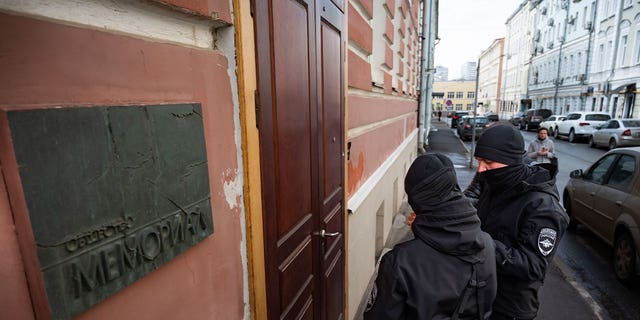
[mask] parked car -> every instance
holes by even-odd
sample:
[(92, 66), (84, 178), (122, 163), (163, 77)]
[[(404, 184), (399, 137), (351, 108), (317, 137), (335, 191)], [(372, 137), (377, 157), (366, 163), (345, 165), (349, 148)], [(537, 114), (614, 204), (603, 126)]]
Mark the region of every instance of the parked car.
[(542, 122), (540, 123), (539, 127), (547, 128), (549, 136), (553, 136), (554, 134), (555, 127), (557, 126), (557, 123), (567, 118), (563, 115), (553, 115), (548, 118)]
[(606, 242), (613, 247), (613, 263), (616, 276), (623, 282), (627, 283), (640, 275), (639, 257), (640, 238), (640, 147), (613, 149), (604, 155), (585, 171), (581, 169), (572, 171), (563, 195), (563, 205), (571, 220), (569, 227), (573, 228), (578, 223), (583, 224)]
[(509, 120), (510, 123), (515, 126), (519, 126), (520, 122), (520, 120), (524, 114), (524, 112), (518, 112), (512, 116), (511, 117)]
[(531, 109), (526, 111), (522, 117), (520, 118), (519, 129), (522, 130), (528, 131), (533, 129), (534, 130), (539, 128), (540, 123), (550, 117), (554, 113), (548, 109)]
[(465, 111), (452, 111), (451, 114), (451, 128), (457, 128), (458, 120), (459, 122), (460, 118), (469, 114), (469, 112)]
[(566, 119), (557, 123), (557, 125), (554, 131), (554, 138), (558, 139), (561, 136), (567, 136), (570, 143), (574, 143), (578, 138), (587, 138), (592, 134), (596, 127), (611, 119), (609, 114), (601, 112), (571, 112), (566, 115)]
[(589, 146), (592, 147), (607, 146), (610, 150), (617, 147), (640, 146), (640, 119), (612, 119), (597, 127), (596, 129), (589, 138)]
[(475, 123), (476, 139), (481, 136), (486, 126), (489, 121), (487, 117), (483, 117), (479, 116), (475, 118), (471, 116), (465, 116), (459, 123), (457, 131), (459, 138), (463, 140), (469, 140), (472, 138), (473, 130), (472, 132), (473, 127), (472, 127)]
[(492, 126), (500, 123), (500, 120), (498, 115), (494, 114), (485, 114), (486, 117), (488, 121), (486, 125), (485, 124), (485, 129), (487, 129)]

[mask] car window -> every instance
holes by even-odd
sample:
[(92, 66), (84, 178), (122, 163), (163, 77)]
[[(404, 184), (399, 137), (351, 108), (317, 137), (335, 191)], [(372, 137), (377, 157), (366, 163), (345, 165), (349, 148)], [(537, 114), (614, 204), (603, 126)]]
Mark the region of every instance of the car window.
[(548, 118), (547, 121), (555, 121), (556, 119), (556, 117), (554, 116), (552, 116)]
[(611, 118), (609, 115), (599, 114), (589, 114), (585, 116), (585, 120), (598, 121), (606, 121), (610, 119)]
[(619, 124), (617, 120), (609, 120), (609, 121), (605, 127), (605, 128), (612, 129), (619, 128)]
[(537, 109), (535, 110), (534, 111), (534, 115), (539, 116), (543, 118), (548, 118), (552, 113), (552, 111), (548, 109)]
[(615, 154), (609, 154), (599, 160), (592, 166), (584, 177), (584, 179), (595, 183), (602, 184), (604, 180), (606, 174), (609, 168), (615, 159), (617, 155)]
[(569, 114), (566, 119), (569, 120), (575, 120), (580, 118), (580, 114)]
[(626, 189), (630, 184), (636, 170), (635, 162), (635, 158), (631, 156), (627, 155), (622, 155), (612, 169), (612, 173), (608, 181), (608, 185), (620, 189)]
[(624, 120), (622, 121), (625, 127), (640, 127), (640, 121), (636, 120)]
[[(488, 122), (487, 118), (476, 118), (475, 121), (479, 124), (484, 124)], [(469, 118), (469, 122), (471, 123), (474, 123), (474, 121), (472, 117), (470, 120)]]

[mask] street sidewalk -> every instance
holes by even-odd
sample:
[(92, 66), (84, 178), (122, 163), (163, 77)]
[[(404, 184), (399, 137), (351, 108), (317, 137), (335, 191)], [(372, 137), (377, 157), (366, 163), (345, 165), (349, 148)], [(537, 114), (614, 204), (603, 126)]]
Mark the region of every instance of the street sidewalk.
[[(571, 319), (607, 319), (598, 313), (599, 308), (588, 294), (573, 278), (570, 272), (560, 259), (556, 256), (547, 273), (544, 284), (539, 292), (540, 307), (537, 319), (556, 319), (560, 320)], [(464, 144), (454, 133), (446, 121), (439, 121), (435, 120), (431, 124), (431, 129), (428, 140), (427, 153), (440, 153), (450, 157), (455, 167), (460, 187), (464, 190), (473, 178), (477, 162), (472, 163), (474, 167), (470, 167), (470, 154)]]

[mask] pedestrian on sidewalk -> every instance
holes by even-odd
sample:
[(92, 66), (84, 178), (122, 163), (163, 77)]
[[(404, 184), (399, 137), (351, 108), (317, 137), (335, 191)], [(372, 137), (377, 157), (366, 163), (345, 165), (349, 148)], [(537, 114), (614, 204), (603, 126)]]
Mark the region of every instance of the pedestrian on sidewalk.
[(548, 132), (547, 128), (540, 127), (537, 132), (537, 138), (531, 141), (528, 146), (526, 156), (530, 159), (539, 163), (550, 163), (555, 162), (555, 154), (554, 143), (548, 137)]
[(440, 110), (438, 110), (438, 121), (442, 121), (441, 120), (442, 111)]
[(555, 179), (549, 171), (539, 166), (530, 166), (523, 163), (524, 149), (524, 141), (521, 133), (512, 126), (498, 125), (486, 130), (477, 142), (474, 155), (479, 162), (477, 171), (482, 185), (479, 198), (476, 204), (483, 231), (489, 233), (495, 241), (498, 279), (498, 294), (493, 306), (493, 314), (491, 319), (535, 319), (539, 306), (538, 291), (544, 280), (548, 265), (551, 263), (557, 247), (567, 227), (569, 219), (559, 202), (559, 196), (555, 183)]
[(364, 320), (381, 319), (488, 319), (497, 288), (495, 265), (495, 248), (491, 237), (480, 230), (480, 221), (469, 199), (463, 196), (457, 182), (455, 170), (450, 159), (440, 154), (429, 154), (418, 157), (410, 167), (404, 182), (409, 204), (416, 214), (411, 226), (415, 238), (399, 244), (382, 256), (373, 288), (364, 315)]

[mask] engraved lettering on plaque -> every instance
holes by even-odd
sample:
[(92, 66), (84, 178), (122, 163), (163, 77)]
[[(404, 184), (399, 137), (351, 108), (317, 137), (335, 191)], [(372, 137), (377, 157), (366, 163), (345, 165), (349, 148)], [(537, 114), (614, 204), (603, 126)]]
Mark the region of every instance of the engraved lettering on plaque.
[(86, 107), (7, 111), (11, 136), (34, 235), (50, 308), (55, 319), (69, 319), (101, 301), (159, 267), (213, 233), (213, 225), (203, 124), (200, 104), (181, 104), (177, 105)]

